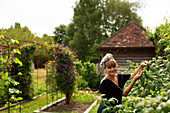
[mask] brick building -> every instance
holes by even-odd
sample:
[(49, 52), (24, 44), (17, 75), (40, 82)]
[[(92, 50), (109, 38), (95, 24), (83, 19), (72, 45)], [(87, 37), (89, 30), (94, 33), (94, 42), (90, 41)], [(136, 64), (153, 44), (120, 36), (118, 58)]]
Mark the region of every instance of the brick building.
[(115, 33), (109, 38), (101, 44), (99, 45), (97, 49), (102, 52), (102, 57), (107, 53), (112, 53), (120, 68), (121, 67), (126, 67), (127, 65), (127, 60), (130, 60), (134, 62), (139, 63), (142, 61), (147, 60), (149, 60), (156, 55), (155, 51), (155, 47), (153, 46), (151, 42), (145, 39), (146, 34), (146, 30), (138, 24), (135, 22), (131, 22), (125, 26)]

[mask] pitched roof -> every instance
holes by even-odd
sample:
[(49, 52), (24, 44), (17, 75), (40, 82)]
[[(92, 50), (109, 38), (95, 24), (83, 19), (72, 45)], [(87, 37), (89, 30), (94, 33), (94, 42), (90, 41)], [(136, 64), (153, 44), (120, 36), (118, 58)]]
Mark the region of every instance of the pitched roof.
[(108, 48), (124, 47), (154, 47), (152, 43), (149, 41), (145, 39), (146, 31), (145, 29), (135, 22), (133, 21), (131, 22), (125, 26), (115, 33), (109, 38), (101, 44), (99, 45), (97, 49), (106, 48), (110, 47)]

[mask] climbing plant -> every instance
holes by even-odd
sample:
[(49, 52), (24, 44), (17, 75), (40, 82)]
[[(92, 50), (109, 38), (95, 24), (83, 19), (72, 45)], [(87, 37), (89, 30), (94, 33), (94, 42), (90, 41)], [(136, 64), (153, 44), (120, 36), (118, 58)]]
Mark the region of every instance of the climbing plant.
[(66, 104), (69, 104), (70, 102), (71, 97), (76, 87), (77, 72), (76, 71), (74, 65), (74, 61), (75, 61), (77, 56), (69, 47), (61, 45), (61, 44), (58, 43), (54, 45), (48, 45), (47, 48), (48, 50), (53, 52), (53, 59), (48, 63), (52, 66), (49, 66), (52, 68), (53, 72), (56, 72), (52, 75), (55, 77), (57, 87), (60, 91), (66, 95)]
[(33, 44), (23, 44), (25, 45), (21, 46), (20, 53), (16, 53), (15, 56), (16, 58), (20, 59), (23, 65), (18, 68), (18, 63), (13, 62), (12, 64), (13, 68), (11, 69), (11, 73), (9, 74), (14, 75), (15, 75), (19, 72), (23, 73), (22, 74), (19, 81), (19, 78), (15, 78), (15, 79), (18, 83), (20, 80), (20, 88), (22, 92), (21, 96), (25, 99), (29, 100), (30, 99), (33, 97), (33, 93), (34, 91), (32, 86), (32, 82), (33, 82), (31, 71), (32, 72), (31, 66), (32, 64), (32, 58), (33, 54), (36, 49), (36, 46)]
[[(21, 66), (23, 65), (21, 61), (18, 58), (14, 57), (14, 54), (20, 53), (18, 48), (17, 50), (17, 48), (13, 49), (9, 46), (7, 47), (5, 47), (5, 45), (0, 47), (0, 104), (5, 104), (4, 107), (8, 107), (8, 106), (12, 105), (13, 102), (19, 102), (17, 101), (22, 100), (22, 97), (16, 97), (15, 95), (20, 93), (18, 88), (15, 87), (18, 87), (19, 83), (18, 81), (14, 81), (16, 80), (10, 76), (12, 75), (10, 73), (12, 69), (13, 68), (12, 63), (15, 63), (19, 65), (17, 66)], [(5, 44), (7, 41), (5, 41), (5, 37), (2, 35), (0, 35), (0, 41), (2, 45), (4, 40)], [(18, 41), (17, 40), (13, 42), (10, 39), (10, 43), (9, 41), (8, 44), (13, 43), (17, 43), (18, 45)], [(16, 72), (16, 75), (21, 75), (21, 73), (19, 70), (17, 74)], [(14, 87), (10, 87), (10, 85), (16, 86)]]

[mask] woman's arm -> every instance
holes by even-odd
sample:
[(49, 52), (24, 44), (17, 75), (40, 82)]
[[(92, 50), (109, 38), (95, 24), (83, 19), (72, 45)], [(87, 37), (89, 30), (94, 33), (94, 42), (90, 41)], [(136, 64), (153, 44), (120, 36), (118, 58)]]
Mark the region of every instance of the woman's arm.
[(149, 64), (147, 63), (149, 62), (145, 61), (142, 63), (141, 64), (131, 75), (129, 79), (129, 80), (133, 79), (138, 72), (144, 67)]
[(123, 91), (122, 96), (127, 96), (128, 94), (131, 90), (137, 80), (140, 79), (141, 75), (142, 76), (142, 71), (138, 73), (134, 78), (127, 88)]

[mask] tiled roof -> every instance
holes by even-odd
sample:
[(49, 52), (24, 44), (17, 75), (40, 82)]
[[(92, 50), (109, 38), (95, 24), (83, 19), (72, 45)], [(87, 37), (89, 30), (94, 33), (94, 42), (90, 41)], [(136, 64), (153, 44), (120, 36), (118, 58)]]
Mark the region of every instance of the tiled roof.
[(125, 26), (115, 33), (109, 38), (100, 45), (99, 46), (97, 49), (103, 48), (107, 48), (110, 47), (108, 48), (124, 47), (154, 47), (152, 43), (149, 41), (145, 39), (146, 31), (145, 29), (135, 22), (131, 22)]

